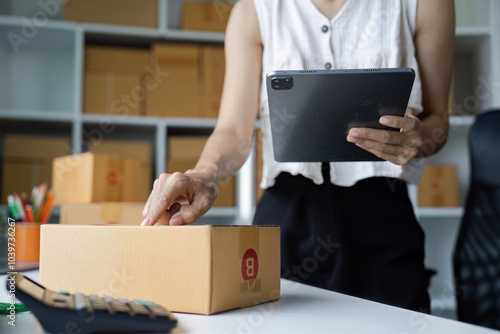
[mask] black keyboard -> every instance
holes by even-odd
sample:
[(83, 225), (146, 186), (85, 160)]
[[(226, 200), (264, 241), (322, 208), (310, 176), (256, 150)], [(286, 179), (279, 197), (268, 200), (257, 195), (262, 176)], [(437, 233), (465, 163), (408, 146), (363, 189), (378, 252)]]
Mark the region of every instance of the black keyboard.
[(87, 295), (80, 293), (57, 292), (47, 289), (21, 274), (17, 273), (7, 277), (7, 290), (12, 291), (11, 284), (15, 284), (15, 297), (25, 304), (37, 318), (46, 332), (53, 333), (78, 333), (82, 334), (100, 332), (141, 333), (164, 333), (177, 326), (177, 321), (167, 309), (153, 302), (136, 300), (131, 301), (124, 298), (114, 298), (107, 296)]

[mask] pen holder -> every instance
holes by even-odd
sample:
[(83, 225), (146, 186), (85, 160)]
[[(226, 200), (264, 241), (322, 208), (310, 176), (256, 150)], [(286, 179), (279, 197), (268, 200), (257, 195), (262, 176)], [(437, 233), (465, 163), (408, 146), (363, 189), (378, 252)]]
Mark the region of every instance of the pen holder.
[(16, 223), (15, 230), (15, 257), (16, 261), (39, 261), (40, 243), (40, 223)]

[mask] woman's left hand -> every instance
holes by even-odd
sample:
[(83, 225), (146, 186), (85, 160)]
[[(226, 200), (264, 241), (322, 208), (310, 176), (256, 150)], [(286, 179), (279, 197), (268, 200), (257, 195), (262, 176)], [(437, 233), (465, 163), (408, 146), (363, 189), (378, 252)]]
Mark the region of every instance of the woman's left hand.
[(419, 154), (420, 149), (423, 144), (423, 125), (419, 118), (407, 113), (405, 117), (395, 116), (382, 116), (379, 120), (380, 123), (387, 126), (400, 129), (400, 132), (386, 130), (366, 128), (351, 128), (348, 133), (347, 140), (383, 159), (399, 165), (406, 165), (411, 159)]

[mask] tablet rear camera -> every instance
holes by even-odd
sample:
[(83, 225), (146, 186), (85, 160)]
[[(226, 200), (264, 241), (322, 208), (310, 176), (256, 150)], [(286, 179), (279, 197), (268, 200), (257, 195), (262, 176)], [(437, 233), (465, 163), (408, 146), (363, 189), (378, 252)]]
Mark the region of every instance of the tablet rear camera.
[(288, 90), (292, 88), (293, 86), (293, 79), (290, 77), (286, 77), (288, 76), (284, 77), (278, 77), (271, 80), (271, 85), (274, 90)]

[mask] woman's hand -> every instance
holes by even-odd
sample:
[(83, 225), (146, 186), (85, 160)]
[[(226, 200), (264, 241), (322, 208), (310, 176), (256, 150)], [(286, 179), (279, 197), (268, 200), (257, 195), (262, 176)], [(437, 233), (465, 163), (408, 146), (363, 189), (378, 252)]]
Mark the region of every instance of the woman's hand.
[(379, 121), (382, 124), (391, 127), (400, 129), (400, 132), (386, 130), (366, 128), (351, 128), (348, 133), (347, 140), (383, 159), (399, 165), (406, 165), (413, 157), (418, 156), (423, 143), (424, 126), (419, 118), (407, 113), (405, 117), (395, 116), (382, 116)]
[[(181, 173), (177, 172), (172, 174), (163, 173), (154, 183), (153, 189), (143, 210), (143, 215), (145, 218), (141, 224), (142, 226), (153, 225), (158, 222), (164, 225), (182, 225), (192, 223), (199, 218), (209, 210), (217, 196), (217, 192), (218, 188), (215, 182), (205, 175), (194, 170), (189, 170), (185, 173)], [(187, 204), (189, 205), (181, 211), (182, 204)]]

